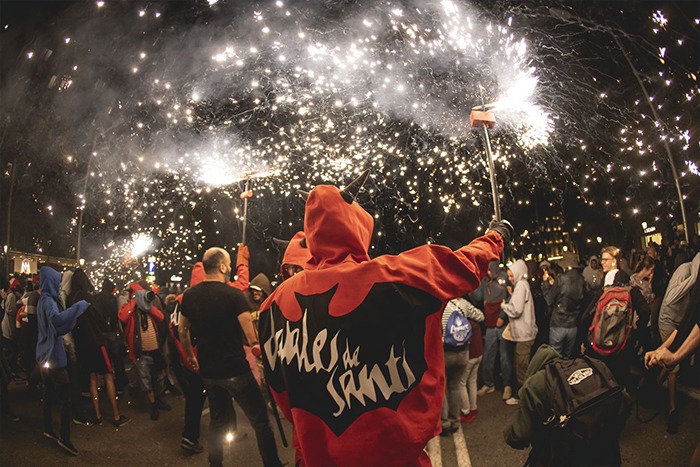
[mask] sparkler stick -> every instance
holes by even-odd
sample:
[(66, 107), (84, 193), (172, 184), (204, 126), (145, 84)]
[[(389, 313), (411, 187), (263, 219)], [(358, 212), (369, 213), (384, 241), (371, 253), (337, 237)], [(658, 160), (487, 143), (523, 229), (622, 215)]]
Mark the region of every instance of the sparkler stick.
[[(495, 118), (492, 112), (488, 112), (487, 108), (494, 105), (491, 103), (488, 107), (484, 102), (482, 93), (482, 105), (477, 107), (473, 108), (470, 117), (471, 128), (483, 128), (485, 149), (486, 150), (489, 172), (494, 209), (494, 215), (497, 221), (501, 221), (501, 216), (498, 189), (495, 174), (495, 167), (492, 154), (488, 128), (495, 126)], [(482, 110), (475, 110), (479, 108)]]
[(240, 195), (244, 202), (243, 220), (242, 235), (242, 239), (241, 244), (245, 246), (246, 240), (246, 235), (247, 215), (248, 199), (252, 197), (253, 193), (249, 188), (250, 179), (246, 177), (245, 186), (245, 191)]

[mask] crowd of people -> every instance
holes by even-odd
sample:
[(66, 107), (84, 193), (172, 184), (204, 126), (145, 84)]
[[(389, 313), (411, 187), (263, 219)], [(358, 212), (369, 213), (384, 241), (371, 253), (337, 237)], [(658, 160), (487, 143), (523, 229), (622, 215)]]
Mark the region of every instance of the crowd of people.
[[(163, 396), (168, 392), (185, 395), (182, 449), (196, 454), (205, 450), (200, 441), (201, 414), (208, 398), (211, 417), (208, 444), (210, 465), (222, 465), (225, 433), (239, 434), (231, 400), (235, 399), (252, 424), (264, 466), (281, 466), (270, 420), (271, 395), (294, 428), (294, 444), (300, 465), (326, 465), (367, 460), (367, 451), (377, 459), (369, 464), (425, 463), (424, 443), (435, 434), (447, 436), (464, 423), (478, 423), (478, 399), (501, 388), (504, 404), (519, 406), (516, 418), (505, 430), (506, 443), (519, 448), (534, 445), (533, 421), (539, 406), (533, 402), (535, 374), (554, 358), (587, 355), (605, 363), (621, 386), (632, 396), (644, 363), (668, 365), (667, 432), (678, 431), (679, 413), (676, 402), (679, 357), (672, 343), (697, 313), (700, 297), (700, 253), (682, 243), (664, 248), (652, 243), (645, 251), (622, 252), (612, 245), (580, 264), (570, 252), (557, 262), (518, 259), (505, 266), (501, 264), (502, 243), (511, 239), (512, 229), (507, 222), (495, 222), (484, 236), (457, 250), (430, 244), (399, 255), (370, 259), (367, 253), (373, 224), (346, 189), (316, 187), (308, 199), (304, 231), (282, 245), (286, 250), (280, 271), (281, 283), (275, 290), (264, 273), (249, 280), (249, 249), (240, 245), (234, 266), (227, 251), (211, 247), (193, 268), (190, 285), (185, 294), (141, 280), (127, 284), (121, 292), (107, 277), (98, 292), (82, 268), (59, 272), (45, 265), (36, 276), (14, 275), (2, 295), (2, 356), (0, 368), (0, 407), (3, 418), (17, 422), (22, 414), (14, 413), (7, 385), (14, 379), (25, 381), (27, 391), (43, 402), (43, 434), (72, 455), (79, 454), (69, 435), (71, 426), (110, 423), (119, 428), (130, 421), (119, 408), (119, 394), (138, 390), (147, 401), (149, 418), (157, 422), (160, 411), (172, 409)], [(627, 288), (634, 317), (627, 346), (612, 354), (602, 353), (591, 338), (598, 301), (611, 286)], [(59, 431), (54, 430), (52, 407), (61, 406)], [(99, 403), (101, 395), (107, 399), (112, 412), (104, 414)], [(605, 460), (619, 465), (619, 450)], [(375, 434), (371, 440), (361, 433)]]

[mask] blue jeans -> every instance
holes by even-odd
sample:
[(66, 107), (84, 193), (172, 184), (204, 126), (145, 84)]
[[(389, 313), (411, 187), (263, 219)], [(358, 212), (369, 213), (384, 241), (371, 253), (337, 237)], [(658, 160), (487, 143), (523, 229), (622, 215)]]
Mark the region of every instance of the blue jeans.
[(577, 328), (572, 328), (550, 327), (550, 344), (563, 358), (573, 358), (577, 332)]
[(446, 372), (446, 395), (445, 400), (447, 404), (443, 404), (442, 424), (443, 428), (449, 430), (454, 429), (458, 429), (460, 425), (460, 414), (463, 403), (462, 396), (462, 388), (461, 381), (467, 367), (469, 359), (468, 347), (465, 350), (456, 352), (448, 351), (444, 351)]
[(510, 342), (501, 338), (504, 327), (500, 328), (487, 328), (485, 335), (485, 341), (482, 365), (482, 374), (484, 386), (495, 387), (495, 365), (497, 354), (500, 354), (500, 362), (501, 376), (504, 386), (512, 386), (511, 381), (512, 367), (510, 351)]

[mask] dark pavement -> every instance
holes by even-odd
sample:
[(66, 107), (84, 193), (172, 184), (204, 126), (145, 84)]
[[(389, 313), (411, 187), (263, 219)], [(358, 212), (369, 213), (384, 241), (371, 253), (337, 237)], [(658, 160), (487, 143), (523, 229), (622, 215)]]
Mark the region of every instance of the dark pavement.
[[(3, 467), (60, 465), (123, 466), (208, 466), (206, 452), (195, 455), (185, 453), (179, 446), (183, 424), (184, 398), (169, 395), (165, 398), (174, 408), (169, 412), (161, 411), (161, 419), (154, 422), (149, 419), (144, 396), (139, 393), (119, 399), (124, 414), (131, 418), (130, 423), (118, 430), (106, 420), (112, 416), (106, 400), (101, 396), (101, 404), (105, 421), (104, 425), (88, 427), (72, 425), (73, 444), (81, 451), (78, 457), (71, 457), (53, 442), (42, 436), (41, 403), (27, 395), (23, 383), (13, 383), (10, 387), (11, 402), (14, 412), (22, 418), (19, 422), (0, 420), (0, 463)], [(434, 466), (458, 466), (458, 456), (464, 460), (464, 444), (472, 466), (521, 466), (527, 456), (527, 451), (513, 450), (503, 442), (502, 430), (509, 422), (516, 408), (504, 404), (498, 391), (479, 398), (479, 415), (476, 422), (462, 425), (464, 442), (458, 438), (460, 433), (432, 441)], [(698, 419), (699, 406), (696, 400), (682, 396), (680, 406), (682, 413), (679, 432), (675, 435), (666, 434), (666, 419), (662, 414), (649, 424), (641, 424), (632, 416), (628, 421), (621, 443), (624, 466), (687, 466), (700, 434)], [(262, 466), (252, 430), (239, 408), (238, 413), (239, 424), (247, 433), (247, 438), (234, 440), (225, 451), (225, 465), (250, 466)], [(291, 448), (283, 448), (275, 426), (281, 460), (292, 467), (294, 455)], [(209, 416), (202, 417), (202, 442), (205, 446)], [(290, 444), (291, 436), (288, 423), (283, 422)], [(57, 430), (59, 417), (56, 410), (54, 421)], [(468, 462), (462, 460), (461, 465), (468, 466)]]

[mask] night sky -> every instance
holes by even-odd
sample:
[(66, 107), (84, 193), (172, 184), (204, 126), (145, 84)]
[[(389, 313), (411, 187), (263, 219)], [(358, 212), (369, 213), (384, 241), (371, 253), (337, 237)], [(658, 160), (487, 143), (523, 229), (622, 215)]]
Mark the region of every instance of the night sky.
[[(249, 203), (248, 229), (252, 272), (275, 273), (279, 256), (271, 237), (288, 238), (303, 227), (303, 203), (294, 192), (327, 182), (343, 186), (368, 167), (372, 174), (358, 201), (376, 218), (372, 254), (395, 253), (430, 241), (456, 247), (481, 234), (494, 212), (481, 132), (469, 128), (469, 109), (482, 103), (495, 103), (496, 126), (491, 133), (502, 212), (521, 234), (510, 252), (515, 256), (533, 253), (530, 236), (545, 217), (563, 210), (567, 229), (583, 255), (598, 250), (594, 237), (629, 248), (641, 235), (643, 221), (664, 233), (681, 220), (678, 198), (663, 142), (668, 142), (678, 171), (691, 231), (698, 218), (700, 148), (698, 130), (699, 7), (697, 2), (512, 2), (508, 1), (442, 2), (207, 2), (0, 2), (1, 194), (2, 241), (5, 245), (11, 162), (15, 165), (10, 249), (74, 257), (80, 209), (84, 209), (82, 255), (95, 279), (107, 274), (127, 277), (154, 253), (164, 274), (184, 272), (208, 246), (222, 245), (230, 249), (241, 239), (243, 179), (250, 178), (255, 195)], [(628, 55), (649, 93), (660, 119), (655, 119), (623, 53)]]

